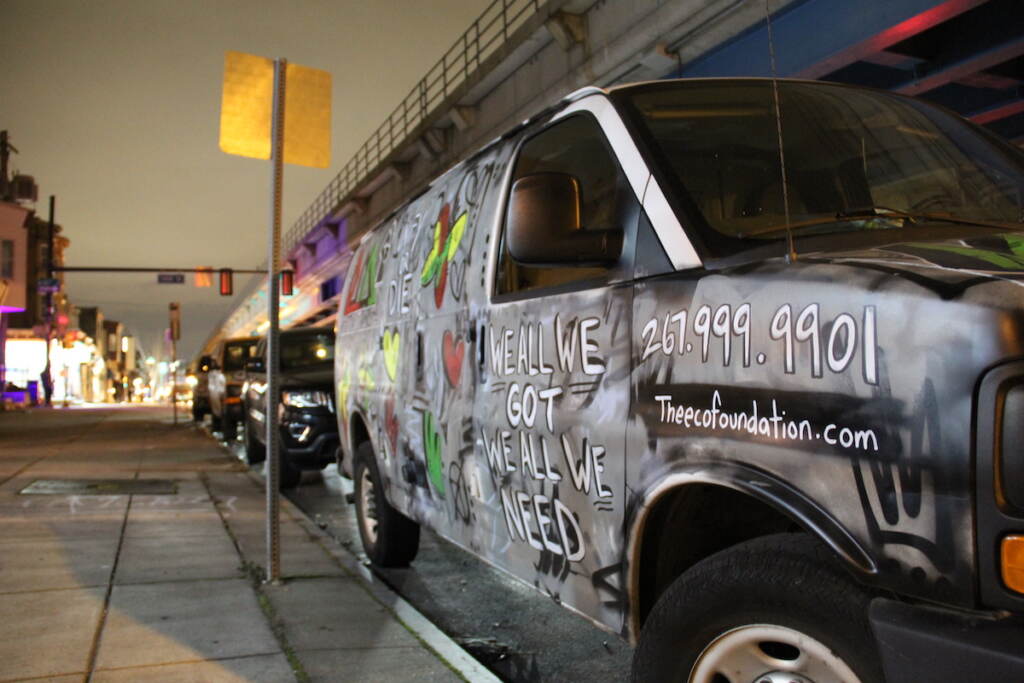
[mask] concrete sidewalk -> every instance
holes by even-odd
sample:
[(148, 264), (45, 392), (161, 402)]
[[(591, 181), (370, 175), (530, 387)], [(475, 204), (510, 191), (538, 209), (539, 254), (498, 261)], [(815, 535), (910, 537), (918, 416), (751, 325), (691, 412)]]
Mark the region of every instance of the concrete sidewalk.
[(293, 506), (282, 498), (282, 584), (262, 583), (265, 554), (264, 492), (260, 483), (202, 432), (191, 426), (171, 426), (169, 410), (160, 408), (44, 410), (0, 416), (0, 682), (31, 680), (80, 681), (420, 681), (497, 680), (478, 663), (367, 572), (352, 555), (335, 544)]

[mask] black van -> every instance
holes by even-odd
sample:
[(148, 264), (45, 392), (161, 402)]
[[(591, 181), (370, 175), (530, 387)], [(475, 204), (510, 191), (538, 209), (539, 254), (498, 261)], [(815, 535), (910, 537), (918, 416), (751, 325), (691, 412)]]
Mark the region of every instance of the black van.
[(337, 314), (336, 391), (345, 471), (353, 473), (360, 532), (368, 557), (383, 566), (410, 562), (423, 524), (606, 628), (638, 642), (633, 675), (640, 681), (1024, 681), (1024, 153), (956, 115), (911, 97), (821, 82), (699, 79), (582, 90), (503, 136), (442, 176), (360, 239)]

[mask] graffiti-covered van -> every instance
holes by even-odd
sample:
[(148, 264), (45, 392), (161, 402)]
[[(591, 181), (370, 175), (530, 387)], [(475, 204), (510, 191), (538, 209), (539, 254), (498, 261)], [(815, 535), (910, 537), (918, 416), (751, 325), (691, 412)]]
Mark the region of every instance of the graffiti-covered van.
[(361, 537), (371, 561), (395, 566), (412, 562), (423, 525), (636, 644), (635, 680), (747, 681), (1022, 680), (1024, 676), (1024, 154), (953, 113), (902, 95), (816, 82), (729, 79), (660, 82), (576, 93), (455, 166), (363, 238), (349, 270), (339, 310), (335, 375), (344, 471), (354, 477)]

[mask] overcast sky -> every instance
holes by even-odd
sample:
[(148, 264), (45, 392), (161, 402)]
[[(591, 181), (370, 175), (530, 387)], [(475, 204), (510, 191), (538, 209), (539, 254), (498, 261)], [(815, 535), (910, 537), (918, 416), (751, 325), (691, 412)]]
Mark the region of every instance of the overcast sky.
[[(217, 146), (224, 51), (233, 50), (274, 57), (329, 71), (333, 78), (332, 160), (329, 170), (285, 166), (283, 230), (287, 229), (391, 110), (488, 5), (490, 0), (294, 0), (287, 2), (224, 0), (4, 0), (0, 5), (0, 123), (21, 153), (12, 158), (13, 170), (35, 176), (40, 193), (37, 211), (46, 218), (48, 195), (56, 195), (56, 216), (70, 242), (67, 266), (255, 267), (265, 258), (269, 207), (270, 163), (223, 154)], [(230, 299), (191, 285), (156, 285), (156, 275), (67, 274), (68, 293), (76, 306), (96, 305), (140, 336), (148, 354), (157, 354), (170, 300), (182, 302), (182, 357), (190, 357), (230, 307)], [(242, 290), (246, 280), (236, 277), (235, 292)]]

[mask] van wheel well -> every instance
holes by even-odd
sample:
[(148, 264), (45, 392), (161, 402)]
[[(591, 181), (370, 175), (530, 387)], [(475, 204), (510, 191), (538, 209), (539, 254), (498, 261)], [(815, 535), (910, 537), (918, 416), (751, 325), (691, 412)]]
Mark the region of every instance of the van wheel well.
[(716, 485), (693, 484), (681, 487), (661, 497), (649, 515), (640, 541), (639, 590), (639, 617), (642, 625), (661, 594), (679, 576), (696, 563), (713, 554), (742, 542), (771, 534), (804, 530), (791, 519), (767, 504), (739, 491)]
[(364, 421), (360, 415), (354, 414), (351, 419), (351, 449), (354, 454), (362, 443), (371, 441), (370, 436)]

